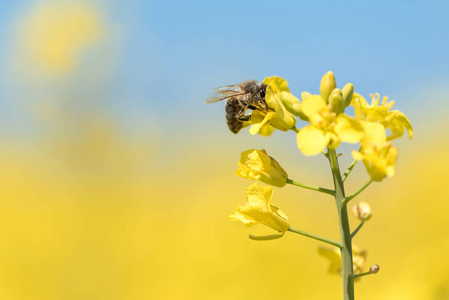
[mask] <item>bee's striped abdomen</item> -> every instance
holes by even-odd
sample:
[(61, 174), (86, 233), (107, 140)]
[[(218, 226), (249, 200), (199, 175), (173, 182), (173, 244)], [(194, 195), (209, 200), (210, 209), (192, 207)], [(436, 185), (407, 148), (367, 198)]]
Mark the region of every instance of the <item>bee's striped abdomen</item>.
[(241, 130), (243, 126), (243, 122), (238, 119), (237, 116), (244, 108), (242, 107), (240, 102), (238, 99), (232, 98), (226, 101), (225, 109), (226, 115), (226, 120), (229, 130), (235, 134), (236, 134)]

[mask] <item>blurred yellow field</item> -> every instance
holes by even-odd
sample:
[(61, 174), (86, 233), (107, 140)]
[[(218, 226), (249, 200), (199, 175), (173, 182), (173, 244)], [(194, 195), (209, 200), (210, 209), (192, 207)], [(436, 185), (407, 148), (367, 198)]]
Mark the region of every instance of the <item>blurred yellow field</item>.
[[(154, 74), (128, 79), (121, 72), (136, 46), (127, 44), (134, 27), (145, 26), (138, 12), (141, 2), (133, 3), (125, 21), (136, 21), (126, 28), (114, 3), (36, 1), (17, 8), (4, 30), (12, 40), (0, 53), (2, 72), (0, 79), (1, 128), (0, 167), (0, 298), (9, 300), (96, 299), (341, 299), (341, 277), (328, 273), (328, 263), (318, 252), (319, 242), (288, 233), (280, 240), (258, 242), (249, 239), (248, 234), (265, 234), (267, 229), (256, 226), (249, 229), (239, 223), (225, 220), (235, 208), (245, 202), (245, 189), (251, 182), (233, 175), (241, 152), (253, 148), (269, 150), (290, 173), (313, 184), (333, 186), (324, 158), (305, 158), (297, 148), (293, 133), (276, 132), (272, 139), (251, 136), (245, 128), (237, 137), (227, 133), (222, 105), (205, 106), (202, 92), (215, 87), (211, 81), (191, 87), (192, 70), (181, 70), (178, 78), (166, 75), (156, 63), (173, 58), (153, 56)], [(380, 264), (380, 273), (359, 280), (355, 287), (357, 299), (429, 299), (438, 300), (449, 299), (449, 238), (447, 215), (449, 208), (447, 137), (449, 133), (445, 121), (449, 108), (446, 76), (442, 83), (414, 87), (414, 98), (404, 88), (395, 91), (396, 104), (410, 115), (415, 131), (413, 141), (401, 141), (395, 177), (371, 185), (357, 200), (369, 202), (374, 215), (354, 241), (359, 248), (367, 249), (367, 265)], [(339, 240), (338, 222), (333, 199), (325, 195), (288, 186), (274, 190), (275, 203), (289, 216), (292, 226)], [(369, 178), (360, 163), (348, 180), (348, 190), (355, 190)], [(156, 98), (159, 85), (168, 98)], [(344, 168), (351, 162), (351, 157), (341, 157)], [(205, 80), (215, 75), (210, 71), (197, 80)], [(351, 229), (359, 222), (351, 215)], [(155, 43), (164, 44), (162, 37), (155, 37)], [(140, 79), (143, 85), (133, 91)], [(374, 83), (372, 89), (383, 89)]]

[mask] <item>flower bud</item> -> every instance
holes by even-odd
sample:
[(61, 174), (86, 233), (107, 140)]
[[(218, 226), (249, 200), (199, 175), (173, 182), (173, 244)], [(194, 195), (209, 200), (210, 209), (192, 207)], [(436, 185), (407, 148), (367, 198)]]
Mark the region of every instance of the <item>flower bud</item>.
[(287, 110), (294, 115), (296, 115), (297, 116), (300, 111), (299, 109), (300, 107), (300, 100), (296, 97), (290, 93), (283, 91), (281, 93), (281, 100)]
[(380, 266), (376, 264), (377, 265), (374, 265), (370, 267), (370, 271), (368, 271), (372, 274), (375, 274), (379, 272), (380, 268)]
[(338, 115), (342, 113), (344, 113), (345, 109), (342, 91), (339, 89), (337, 88), (333, 90), (329, 97), (329, 104), (331, 104), (332, 110), (334, 112)]
[(353, 206), (353, 212), (355, 216), (361, 220), (368, 220), (371, 216), (371, 209), (368, 203), (364, 202), (360, 202)]
[(308, 92), (305, 91), (301, 93), (301, 98), (303, 101), (308, 98), (312, 96), (313, 95)]
[(282, 91), (281, 94), (281, 100), (288, 112), (289, 112), (295, 116), (299, 117), (303, 120), (307, 120), (307, 118), (301, 110), (301, 104), (299, 99), (290, 93), (288, 92)]
[(351, 103), (354, 90), (354, 88), (353, 84), (349, 83), (348, 83), (343, 87), (342, 91), (345, 107), (348, 107)]
[(334, 75), (332, 71), (329, 71), (322, 77), (320, 85), (320, 94), (323, 99), (329, 104), (328, 100), (331, 93), (336, 87), (336, 83)]

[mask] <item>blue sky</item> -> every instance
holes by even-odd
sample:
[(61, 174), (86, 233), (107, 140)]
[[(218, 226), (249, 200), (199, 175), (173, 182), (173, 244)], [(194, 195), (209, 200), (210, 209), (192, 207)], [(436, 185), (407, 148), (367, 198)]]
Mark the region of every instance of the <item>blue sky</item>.
[[(204, 104), (204, 99), (209, 95), (211, 88), (250, 79), (263, 80), (265, 76), (278, 75), (287, 79), (293, 92), (298, 95), (303, 89), (316, 93), (321, 76), (329, 70), (334, 71), (339, 86), (349, 82), (354, 83), (356, 90), (365, 95), (377, 91), (394, 99), (408, 94), (404, 91), (425, 89), (434, 85), (445, 85), (449, 79), (449, 20), (449, 1), (263, 1), (142, 1), (134, 0), (127, 2), (115, 1), (97, 2), (107, 20), (116, 28), (121, 41), (119, 59), (114, 76), (110, 80), (105, 94), (118, 112), (126, 112), (125, 119), (135, 121), (150, 115), (157, 122), (165, 118), (176, 108), (175, 116), (180, 122), (194, 119), (194, 114), (203, 115), (208, 122), (223, 109), (220, 105), (209, 106)], [(1, 45), (7, 45), (9, 25), (37, 1), (1, 1), (0, 19)], [(5, 60), (5, 50), (0, 47), (0, 60)], [(407, 112), (406, 106), (398, 100), (399, 108)]]
[[(333, 70), (340, 84), (352, 81), (363, 94), (377, 91), (390, 94), (407, 86), (426, 85), (430, 82), (448, 80), (449, 24), (447, 16), (449, 12), (449, 2), (431, 2), (423, 1), (415, 3), (400, 1), (351, 2), (331, 1), (292, 1), (288, 3), (269, 1), (248, 2), (232, 1), (221, 2), (189, 1), (185, 2), (152, 2), (141, 6), (137, 13), (137, 32), (127, 45), (128, 50), (134, 51), (134, 57), (128, 56), (134, 63), (127, 66), (128, 71), (141, 79), (141, 84), (149, 88), (156, 84), (164, 87), (175, 86), (161, 89), (166, 96), (165, 102), (182, 102), (180, 94), (196, 94), (199, 90), (204, 93), (207, 88), (241, 81), (250, 78), (260, 79), (275, 74), (286, 78), (295, 92), (316, 88), (320, 78), (326, 71)], [(157, 61), (155, 68), (150, 68), (155, 57)]]

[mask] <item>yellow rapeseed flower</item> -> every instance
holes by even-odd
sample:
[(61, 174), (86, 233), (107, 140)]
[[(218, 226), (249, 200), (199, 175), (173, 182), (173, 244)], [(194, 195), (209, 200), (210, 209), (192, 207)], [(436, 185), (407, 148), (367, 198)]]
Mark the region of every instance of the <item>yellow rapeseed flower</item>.
[(375, 181), (382, 181), (386, 177), (392, 177), (394, 174), (396, 161), (398, 152), (397, 147), (392, 147), (391, 142), (386, 142), (383, 146), (379, 147), (373, 144), (366, 145), (362, 146), (360, 152), (355, 151), (351, 152), (355, 160), (363, 160), (365, 167), (371, 178)]
[(369, 94), (372, 100), (370, 105), (365, 98), (358, 94), (354, 93), (351, 104), (354, 108), (356, 117), (358, 119), (365, 120), (371, 122), (377, 122), (382, 124), (392, 132), (391, 136), (387, 137), (387, 140), (391, 140), (402, 137), (406, 129), (411, 140), (413, 134), (413, 130), (410, 122), (406, 115), (398, 110), (390, 111), (394, 104), (394, 101), (388, 102), (388, 97), (384, 96), (381, 103), (379, 93), (373, 94)]
[(297, 136), (297, 141), (299, 149), (306, 155), (315, 155), (319, 153), (326, 147), (334, 149), (342, 142), (356, 143), (360, 141), (364, 134), (362, 125), (355, 119), (343, 113), (337, 114), (327, 102), (319, 95), (311, 95), (307, 93), (303, 93), (304, 98), (301, 104), (301, 110), (308, 119), (311, 124), (301, 129)]
[(361, 142), (361, 147), (360, 151), (353, 151), (352, 154), (355, 160), (362, 160), (368, 173), (374, 181), (380, 181), (387, 177), (392, 177), (394, 174), (395, 167), (398, 151), (396, 147), (392, 147), (392, 143), (386, 141), (385, 129), (382, 124), (378, 123), (368, 122), (362, 122), (365, 129), (365, 135)]
[[(329, 273), (341, 274), (342, 270), (341, 259), (341, 250), (338, 248), (334, 248), (320, 247), (318, 250), (320, 254), (330, 261)], [(358, 274), (362, 273), (366, 260), (367, 253), (366, 250), (359, 250), (358, 246), (352, 245), (353, 263), (353, 268), (354, 274)]]
[(265, 150), (258, 150), (253, 149), (242, 152), (240, 161), (238, 163), (239, 168), (234, 174), (248, 179), (258, 180), (271, 185), (279, 187), (283, 187), (286, 183), (288, 176), (285, 171), (274, 158), (270, 157)]
[(290, 226), (289, 224), (288, 217), (278, 208), (270, 204), (273, 192), (273, 188), (264, 186), (261, 186), (256, 182), (246, 189), (247, 203), (237, 208), (228, 218), (230, 220), (236, 220), (240, 221), (248, 227), (258, 224), (263, 224), (279, 232), (284, 232), (288, 230)]
[[(258, 133), (263, 136), (267, 136), (273, 133), (275, 129), (286, 131), (290, 130), (296, 123), (296, 119), (286, 108), (281, 99), (287, 97), (290, 92), (287, 82), (283, 79), (276, 76), (265, 78), (263, 84), (268, 84), (266, 91), (265, 100), (269, 108), (268, 112), (256, 110), (252, 112), (251, 119), (252, 127), (250, 128), (250, 132), (253, 136)], [(291, 100), (291, 96), (287, 99)]]
[(275, 94), (277, 94), (282, 103), (288, 111), (295, 116), (299, 117), (303, 120), (304, 116), (301, 111), (300, 107), (301, 107), (300, 101), (298, 98), (291, 94), (289, 87), (288, 89), (288, 84), (286, 80), (280, 77), (276, 76), (272, 76), (264, 79), (263, 84), (270, 86)]

